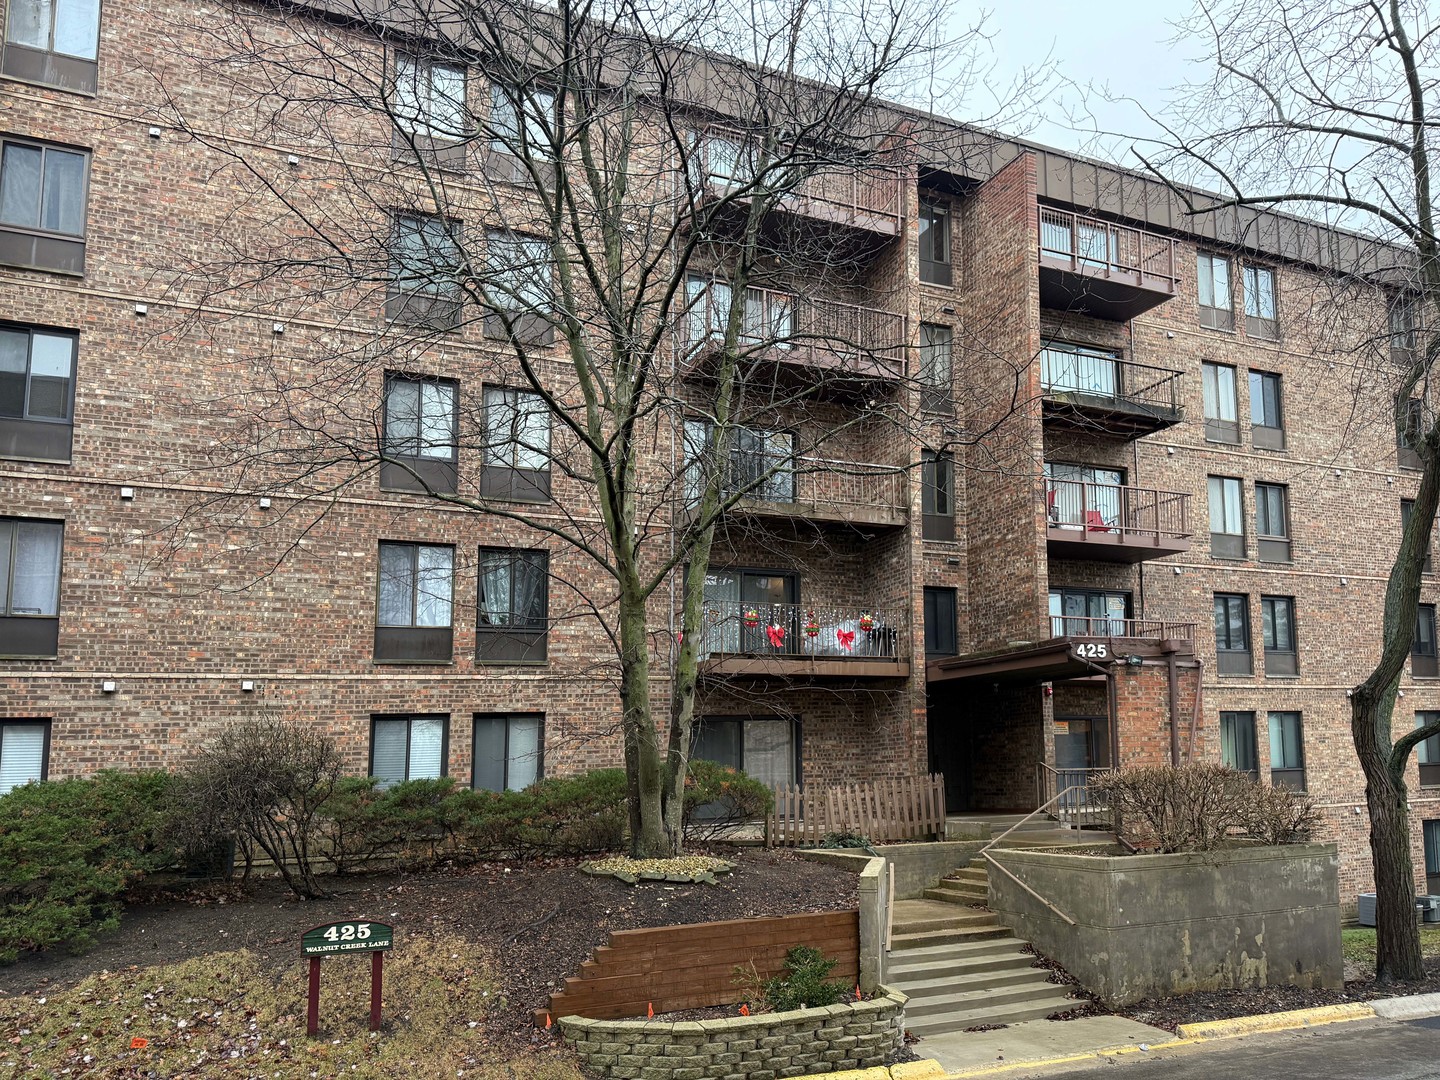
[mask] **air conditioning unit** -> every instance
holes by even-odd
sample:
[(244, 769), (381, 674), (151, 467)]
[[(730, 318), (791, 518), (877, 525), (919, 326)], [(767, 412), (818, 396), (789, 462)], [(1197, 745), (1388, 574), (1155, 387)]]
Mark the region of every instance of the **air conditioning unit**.
[[(1422, 895), (1416, 897), (1415, 904), (1417, 911), (1426, 923), (1440, 923), (1440, 896)], [(1359, 893), (1358, 898), (1358, 912), (1357, 919), (1360, 926), (1372, 927), (1376, 925), (1375, 911), (1376, 907), (1376, 893)]]

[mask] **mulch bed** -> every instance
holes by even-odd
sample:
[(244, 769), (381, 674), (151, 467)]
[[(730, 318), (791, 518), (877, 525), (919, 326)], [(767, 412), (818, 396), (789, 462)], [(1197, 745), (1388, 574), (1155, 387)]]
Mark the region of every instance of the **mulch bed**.
[(59, 953), (26, 954), (13, 966), (0, 968), (0, 996), (31, 993), (69, 985), (95, 972), (169, 963), (204, 954), (249, 948), (302, 979), (305, 969), (299, 955), (299, 935), (314, 925), (347, 918), (369, 918), (393, 924), (401, 948), (406, 934), (420, 928), (457, 931), (493, 954), (503, 982), (506, 1006), (496, 1015), (496, 1041), (529, 1045), (551, 1039), (530, 1025), (531, 1014), (616, 930), (858, 907), (856, 876), (782, 851), (744, 849), (723, 854), (739, 865), (715, 884), (625, 883), (579, 872), (579, 859), (538, 859), (414, 873), (357, 876), (334, 880), (334, 898), (309, 902), (294, 900), (277, 880), (260, 881), (246, 891), (234, 886), (213, 887), (127, 907), (120, 929), (105, 936), (96, 949), (78, 958)]

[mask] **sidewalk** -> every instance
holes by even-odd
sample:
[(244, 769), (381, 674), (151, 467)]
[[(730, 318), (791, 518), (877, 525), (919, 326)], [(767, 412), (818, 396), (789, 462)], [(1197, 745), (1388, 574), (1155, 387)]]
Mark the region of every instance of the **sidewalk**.
[(915, 1048), (922, 1057), (934, 1060), (950, 1080), (986, 1076), (1001, 1076), (1020, 1067), (1076, 1065), (1099, 1058), (1148, 1052), (1153, 1049), (1195, 1044), (1254, 1033), (1291, 1030), (1369, 1018), (1403, 1021), (1440, 1015), (1440, 994), (1427, 994), (1181, 1025), (1176, 1034), (1121, 1017), (1099, 1016), (1067, 1021), (1031, 1021), (992, 1031), (951, 1033), (922, 1040)]

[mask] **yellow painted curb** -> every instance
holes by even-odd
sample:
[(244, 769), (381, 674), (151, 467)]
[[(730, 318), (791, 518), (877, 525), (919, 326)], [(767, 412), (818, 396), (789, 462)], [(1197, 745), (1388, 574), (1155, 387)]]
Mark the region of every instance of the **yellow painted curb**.
[(1177, 1032), (1183, 1039), (1209, 1039), (1302, 1028), (1374, 1017), (1376, 1013), (1369, 1004), (1352, 1003), (1213, 1021), (1178, 1025)]
[(897, 1064), (890, 1067), (889, 1072), (892, 1080), (942, 1080), (946, 1075), (946, 1070), (939, 1062), (933, 1059), (926, 1059), (918, 1061)]

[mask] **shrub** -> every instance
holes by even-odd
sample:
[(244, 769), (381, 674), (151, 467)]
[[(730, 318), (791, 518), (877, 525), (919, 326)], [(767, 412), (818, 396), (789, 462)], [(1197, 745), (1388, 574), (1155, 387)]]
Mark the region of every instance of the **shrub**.
[(787, 1011), (804, 1007), (815, 1008), (836, 1004), (846, 995), (849, 987), (837, 981), (826, 981), (839, 960), (825, 958), (821, 951), (811, 946), (796, 946), (787, 951), (782, 974), (765, 982), (763, 990), (765, 1007), (774, 1011)]
[(1214, 850), (1235, 837), (1248, 837), (1267, 843), (1291, 843), (1307, 839), (1319, 816), (1307, 797), (1298, 797), (1287, 789), (1261, 784), (1246, 774), (1215, 763), (1192, 763), (1177, 767), (1156, 766), (1127, 769), (1103, 775), (1089, 782), (1091, 790), (1105, 799), (1116, 814), (1121, 837), (1132, 844), (1165, 853)]
[(269, 856), (290, 890), (303, 899), (328, 896), (316, 873), (328, 850), (322, 830), (326, 806), (338, 788), (341, 767), (338, 755), (326, 735), (306, 727), (267, 718), (230, 726), (214, 742), (202, 750), (193, 765), (182, 774), (182, 791), (196, 835), (237, 834)]
[(347, 777), (337, 781), (318, 828), (327, 845), (336, 873), (343, 874), (364, 868), (376, 860), (397, 854), (405, 839), (386, 792), (379, 789), (376, 777)]
[(853, 829), (843, 829), (825, 833), (821, 840), (820, 847), (831, 849), (866, 849), (874, 846), (870, 837)]
[(723, 834), (738, 824), (765, 818), (773, 807), (773, 795), (766, 785), (730, 767), (704, 760), (692, 759), (689, 763), (684, 789), (683, 826), (686, 838), (699, 840), (710, 839)]
[(0, 797), (0, 953), (0, 962), (14, 962), (20, 950), (64, 947), (77, 954), (93, 946), (96, 934), (118, 926), (122, 895), (148, 872), (177, 864), (182, 853), (167, 840), (167, 793), (173, 782), (168, 773), (105, 771), (92, 778), (26, 784)]

